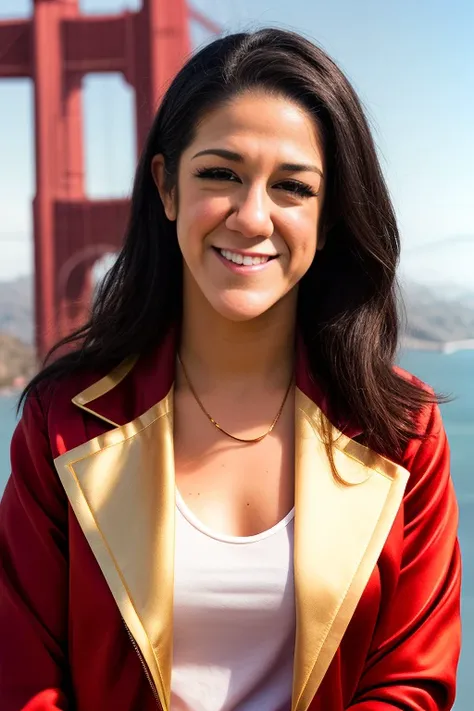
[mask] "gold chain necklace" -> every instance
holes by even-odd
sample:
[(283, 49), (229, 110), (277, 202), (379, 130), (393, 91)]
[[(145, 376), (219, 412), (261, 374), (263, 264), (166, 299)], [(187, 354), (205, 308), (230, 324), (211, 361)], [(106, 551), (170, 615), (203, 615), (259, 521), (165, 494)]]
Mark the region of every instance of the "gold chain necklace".
[(221, 432), (233, 440), (244, 443), (256, 443), (261, 441), (269, 434), (270, 434), (276, 425), (282, 413), (293, 382), (293, 375), (291, 378), (283, 399), (282, 403), (277, 413), (268, 430), (263, 434), (255, 438), (249, 439), (240, 438), (231, 434), (227, 431), (208, 413), (197, 394), (189, 378), (188, 373), (178, 353), (177, 355), (178, 361), (183, 371), (185, 378), (193, 396), (202, 411), (213, 425)]

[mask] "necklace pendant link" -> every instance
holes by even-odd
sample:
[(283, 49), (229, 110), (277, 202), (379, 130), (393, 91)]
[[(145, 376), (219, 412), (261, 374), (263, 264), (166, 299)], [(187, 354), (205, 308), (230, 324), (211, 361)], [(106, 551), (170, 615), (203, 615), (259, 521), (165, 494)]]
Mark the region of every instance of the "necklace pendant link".
[(281, 415), (293, 383), (293, 374), (290, 380), (288, 387), (286, 391), (281, 405), (275, 417), (268, 430), (261, 435), (255, 438), (246, 439), (235, 436), (228, 432), (208, 413), (197, 394), (190, 380), (185, 367), (178, 353), (177, 358), (189, 387), (194, 398), (202, 411), (213, 426), (228, 437), (236, 441), (249, 444), (253, 443), (257, 443), (263, 440), (266, 436), (272, 432), (278, 421)]

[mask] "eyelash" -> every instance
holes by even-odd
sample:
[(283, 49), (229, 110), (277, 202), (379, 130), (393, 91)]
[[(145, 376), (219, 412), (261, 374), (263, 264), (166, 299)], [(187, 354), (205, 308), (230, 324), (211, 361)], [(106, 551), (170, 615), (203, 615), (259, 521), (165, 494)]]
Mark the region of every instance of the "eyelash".
[[(308, 185), (299, 181), (293, 180), (285, 180), (278, 183), (281, 185), (290, 185), (293, 187), (284, 189), (285, 191), (299, 196), (305, 198), (316, 197), (318, 194)], [(223, 180), (230, 177), (235, 177), (231, 171), (223, 168), (200, 168), (195, 173), (196, 177), (203, 179), (216, 180)]]

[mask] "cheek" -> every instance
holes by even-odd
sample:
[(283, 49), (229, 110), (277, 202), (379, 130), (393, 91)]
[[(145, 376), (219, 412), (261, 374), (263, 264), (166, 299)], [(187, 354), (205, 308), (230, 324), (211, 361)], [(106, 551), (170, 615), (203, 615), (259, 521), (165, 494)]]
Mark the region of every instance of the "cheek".
[(190, 203), (189, 212), (190, 221), (191, 221), (198, 227), (207, 225), (215, 219), (217, 212), (215, 201), (211, 199), (207, 199), (202, 197)]
[(191, 188), (183, 190), (180, 195), (180, 207), (178, 217), (178, 227), (197, 236), (204, 236), (211, 231), (225, 219), (228, 206), (228, 199), (223, 197), (207, 195), (201, 191)]
[(319, 211), (313, 210), (309, 210), (291, 216), (291, 219), (285, 220), (285, 224), (282, 228), (290, 255), (290, 259), (299, 267), (302, 261), (311, 263), (316, 253), (319, 224)]

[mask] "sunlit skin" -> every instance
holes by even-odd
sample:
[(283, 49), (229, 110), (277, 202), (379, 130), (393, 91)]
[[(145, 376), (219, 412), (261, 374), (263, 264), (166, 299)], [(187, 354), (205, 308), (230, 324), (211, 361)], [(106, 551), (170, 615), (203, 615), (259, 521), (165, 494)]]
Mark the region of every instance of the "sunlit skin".
[[(203, 117), (193, 141), (181, 156), (177, 186), (168, 194), (163, 183), (163, 157), (155, 156), (152, 169), (167, 217), (175, 222), (184, 264), (183, 314), (180, 352), (194, 386), (208, 412), (233, 435), (254, 438), (267, 430), (280, 406), (292, 376), (298, 284), (325, 241), (319, 230), (324, 197), (324, 152), (319, 132), (311, 116), (296, 104), (284, 98), (263, 93), (246, 93)], [(213, 427), (198, 406), (179, 367), (175, 385), (174, 449), (177, 487), (190, 507), (210, 528), (234, 535), (252, 535), (272, 526), (292, 508), (294, 494), (294, 392), (290, 396), (274, 431), (258, 444), (242, 445), (232, 441)], [(220, 254), (221, 249), (248, 257), (272, 257), (259, 265), (237, 265)]]
[[(318, 226), (324, 194), (324, 160), (321, 142), (314, 123), (304, 110), (282, 98), (250, 93), (211, 113), (202, 123), (195, 139), (183, 154), (180, 165), (178, 191), (169, 196), (162, 190), (168, 219), (177, 220), (178, 239), (185, 263), (185, 282), (193, 280), (216, 311), (231, 320), (245, 320), (258, 317), (274, 306), (294, 288), (310, 266), (316, 253)], [(271, 261), (258, 267), (230, 269), (215, 250), (223, 248), (249, 255), (272, 256)], [(160, 158), (156, 158), (155, 169), (160, 184)]]

